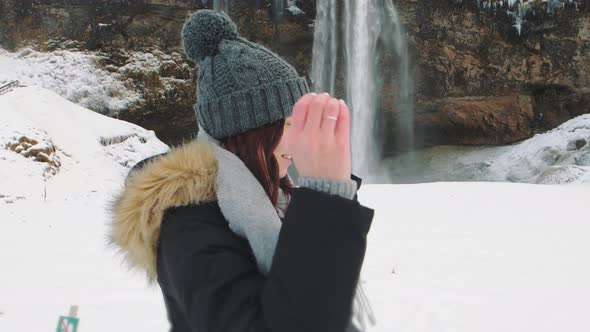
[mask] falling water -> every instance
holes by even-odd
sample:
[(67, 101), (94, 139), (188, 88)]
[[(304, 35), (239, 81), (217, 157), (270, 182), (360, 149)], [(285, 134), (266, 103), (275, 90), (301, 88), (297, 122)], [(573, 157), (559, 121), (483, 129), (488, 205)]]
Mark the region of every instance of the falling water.
[(344, 0), (344, 21), (345, 27), (344, 46), (346, 54), (346, 92), (347, 100), (352, 111), (351, 120), (351, 141), (353, 157), (352, 164), (353, 170), (365, 178), (372, 178), (377, 175), (374, 168), (378, 163), (376, 156), (376, 143), (374, 125), (376, 102), (375, 62), (376, 46), (380, 28), (378, 23), (379, 12), (374, 1), (350, 0)]
[(223, 11), (227, 13), (231, 12), (230, 11), (231, 5), (232, 0), (214, 0), (213, 7), (214, 10), (219, 11)]
[[(398, 57), (398, 75), (397, 79), (398, 85), (396, 103), (395, 102), (398, 118), (396, 132), (396, 141), (398, 150), (412, 152), (414, 145), (414, 115), (413, 111), (414, 107), (413, 98), (414, 88), (414, 84), (410, 69), (409, 57), (407, 40), (405, 34), (405, 30), (402, 25), (396, 8), (393, 4), (391, 0), (383, 0), (383, 14), (385, 19), (383, 21), (385, 31), (392, 32), (390, 40)], [(413, 155), (407, 160), (413, 161)]]
[(281, 21), (283, 16), (284, 12), (285, 9), (283, 0), (272, 0), (271, 3), (271, 14), (274, 22), (276, 22)]
[[(343, 15), (344, 33), (342, 37), (345, 56), (345, 77), (344, 87), (347, 101), (351, 111), (351, 131), (352, 165), (353, 171), (369, 183), (388, 182), (388, 171), (382, 168), (378, 153), (380, 147), (377, 141), (375, 128), (376, 110), (378, 103), (378, 81), (376, 64), (377, 52), (377, 41), (380, 36), (394, 49), (397, 55), (397, 90), (395, 106), (398, 115), (397, 128), (390, 128), (397, 133), (396, 141), (400, 150), (411, 150), (414, 143), (413, 118), (413, 82), (410, 71), (406, 36), (397, 11), (391, 0), (372, 1), (352, 0), (345, 0)], [(317, 2), (311, 79), (314, 91), (324, 91), (334, 94), (338, 59), (337, 31), (338, 15), (337, 0), (327, 0)], [(379, 70), (380, 75), (392, 75), (389, 71)]]
[(377, 41), (381, 34), (396, 52), (398, 61), (397, 94), (395, 106), (398, 115), (397, 128), (391, 128), (397, 132), (396, 142), (401, 150), (410, 150), (413, 146), (414, 141), (413, 120), (413, 82), (411, 78), (410, 71), (406, 36), (397, 11), (392, 0), (371, 1), (353, 0), (344, 0), (344, 21), (345, 27), (344, 46), (346, 54), (346, 71), (347, 77), (345, 82), (347, 99), (352, 112), (351, 121), (351, 139), (353, 155), (353, 170), (365, 178), (369, 182), (387, 182), (388, 171), (381, 166), (379, 155), (380, 145), (376, 138), (375, 122), (379, 91), (377, 74), (382, 75), (391, 75), (388, 71), (376, 68), (377, 50)]
[(336, 31), (337, 15), (337, 0), (317, 1), (316, 16), (314, 34), (313, 55), (311, 75), (312, 91), (318, 91), (327, 92), (334, 96), (336, 69), (336, 63), (338, 51), (337, 48), (337, 35)]

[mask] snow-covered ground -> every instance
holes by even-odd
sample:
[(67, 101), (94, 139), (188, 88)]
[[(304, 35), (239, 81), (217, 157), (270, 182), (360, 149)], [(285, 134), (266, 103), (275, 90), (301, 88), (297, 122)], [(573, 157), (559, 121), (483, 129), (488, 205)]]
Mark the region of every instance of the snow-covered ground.
[(590, 183), (590, 113), (567, 121), (559, 127), (514, 145), (494, 147), (470, 147), (440, 146), (400, 156), (387, 161), (387, 168), (392, 171), (392, 183), (406, 183), (444, 181), (487, 181), (560, 184)]
[(369, 331), (389, 332), (393, 331), (432, 332), (448, 331), (465, 332), (469, 331), (490, 332), (590, 331), (590, 249), (589, 186), (580, 185), (564, 186), (500, 183), (444, 183), (401, 185), (370, 185), (362, 187), (358, 200), (375, 209), (375, 216), (368, 238), (368, 245), (361, 277), (366, 281), (364, 289), (371, 302), (377, 318), (377, 325)]
[(125, 109), (140, 100), (141, 96), (131, 88), (131, 83), (125, 84), (120, 74), (102, 69), (96, 66), (95, 62), (98, 56), (93, 52), (86, 52), (59, 50), (47, 53), (39, 52), (26, 48), (13, 53), (0, 48), (0, 82), (18, 80), (25, 86), (38, 86), (54, 91), (66, 99), (90, 109), (105, 114), (112, 114)]
[[(556, 331), (581, 332), (590, 331), (590, 264), (590, 221), (588, 210), (590, 186), (576, 184), (565, 186), (501, 183), (466, 183), (449, 182), (411, 185), (362, 185), (358, 200), (376, 210), (361, 277), (378, 322), (370, 332), (413, 331), (495, 331)], [(106, 202), (120, 189), (130, 166), (141, 159), (168, 149), (153, 133), (129, 123), (102, 116), (65, 100), (54, 93), (37, 87), (20, 88), (0, 97), (0, 265), (0, 331), (45, 331), (55, 329), (58, 316), (66, 314), (70, 305), (79, 305), (80, 331), (166, 331), (168, 326), (159, 288), (147, 288), (143, 276), (127, 271), (114, 251), (106, 247)]]
[[(106, 249), (104, 204), (107, 197), (120, 188), (123, 179), (132, 165), (147, 156), (165, 151), (169, 148), (157, 139), (154, 133), (129, 123), (106, 117), (65, 100), (53, 92), (37, 87), (19, 88), (0, 97), (0, 263), (3, 267), (0, 274), (0, 331), (39, 331), (55, 329), (58, 316), (67, 314), (71, 304), (80, 305), (81, 331), (124, 331), (122, 325), (129, 324), (128, 330), (165, 331), (165, 319), (156, 315), (146, 315), (142, 308), (152, 312), (164, 310), (156, 289), (146, 290), (142, 277), (128, 274), (117, 262), (113, 253)], [(55, 175), (48, 171), (52, 164), (35, 160), (42, 150), (51, 155), (51, 160), (59, 160), (59, 167)], [(10, 143), (19, 153), (4, 149)]]

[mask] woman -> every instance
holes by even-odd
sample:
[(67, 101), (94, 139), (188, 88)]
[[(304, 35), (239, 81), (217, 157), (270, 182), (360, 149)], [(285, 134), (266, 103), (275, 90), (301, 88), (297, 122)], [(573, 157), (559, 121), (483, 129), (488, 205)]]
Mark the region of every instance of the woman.
[[(345, 104), (325, 94), (308, 93), (306, 80), (298, 76), (294, 68), (268, 49), (239, 37), (234, 23), (224, 13), (202, 10), (192, 15), (183, 26), (182, 38), (185, 54), (199, 65), (196, 111), (201, 130), (197, 139), (140, 163), (129, 174), (125, 187), (110, 207), (113, 217), (110, 240), (124, 255), (129, 264), (144, 271), (150, 281), (158, 283), (162, 291), (172, 331), (226, 332), (357, 331), (365, 311), (358, 281), (374, 211), (358, 203), (356, 192), (362, 181), (350, 173), (349, 111)], [(299, 172), (299, 187), (295, 187), (286, 170), (293, 160)]]

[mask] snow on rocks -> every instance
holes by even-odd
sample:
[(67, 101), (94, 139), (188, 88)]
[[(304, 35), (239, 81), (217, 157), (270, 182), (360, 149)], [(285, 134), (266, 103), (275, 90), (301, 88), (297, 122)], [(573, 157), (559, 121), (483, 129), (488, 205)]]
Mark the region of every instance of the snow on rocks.
[(13, 53), (0, 48), (0, 81), (8, 81), (19, 80), (21, 84), (28, 86), (39, 86), (53, 91), (65, 98), (84, 107), (103, 114), (114, 114), (141, 100), (141, 96), (131, 88), (131, 84), (120, 74), (99, 68), (95, 63), (98, 57), (92, 52), (77, 52), (65, 50), (58, 50), (48, 53), (39, 52), (26, 48)]
[(5, 149), (19, 154), (36, 162), (46, 163), (44, 174), (47, 176), (56, 175), (61, 165), (60, 157), (57, 148), (44, 130), (36, 128), (26, 128), (22, 131), (26, 133), (25, 135), (17, 130), (13, 130), (13, 135), (7, 135), (1, 131), (7, 130), (6, 126), (0, 128), (0, 139), (7, 141), (1, 147)]
[(590, 184), (590, 117), (589, 113), (570, 120), (554, 129), (513, 145), (494, 147), (466, 147), (440, 146), (426, 149), (387, 160), (388, 166), (393, 171), (392, 178), (393, 183), (445, 181), (485, 181), (557, 184)]
[(289, 11), (292, 15), (296, 16), (300, 15), (304, 15), (305, 13), (304, 11), (300, 9), (297, 5), (297, 0), (287, 0), (287, 11)]

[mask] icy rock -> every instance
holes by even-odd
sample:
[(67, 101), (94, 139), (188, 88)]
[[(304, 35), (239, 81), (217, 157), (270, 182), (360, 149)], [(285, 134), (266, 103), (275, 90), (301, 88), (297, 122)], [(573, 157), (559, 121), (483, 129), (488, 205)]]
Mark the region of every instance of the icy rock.
[(586, 146), (588, 142), (587, 141), (585, 138), (577, 138), (570, 140), (567, 145), (567, 150), (570, 151), (579, 150)]
[(584, 168), (576, 166), (568, 165), (570, 166), (553, 166), (549, 167), (542, 172), (537, 179), (536, 184), (566, 184), (571, 183), (577, 180), (583, 176), (587, 172)]

